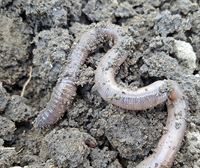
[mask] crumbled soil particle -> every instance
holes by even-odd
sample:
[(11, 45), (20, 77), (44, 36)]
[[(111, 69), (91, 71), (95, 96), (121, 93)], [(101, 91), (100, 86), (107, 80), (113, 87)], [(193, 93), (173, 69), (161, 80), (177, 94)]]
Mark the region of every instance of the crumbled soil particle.
[(19, 85), (18, 81), (26, 75), (26, 71), (28, 59), (28, 48), (30, 41), (30, 34), (32, 34), (31, 29), (23, 22), (21, 18), (13, 18), (10, 16), (5, 16), (0, 13), (0, 28), (1, 26), (0, 33), (0, 64), (1, 62), (0, 71), (0, 76), (1, 82), (3, 82), (10, 85), (15, 85), (13, 84)]
[(50, 133), (46, 135), (43, 141), (43, 146), (41, 151), (41, 155), (44, 156), (44, 150), (47, 145), (48, 149), (48, 150), (51, 156), (52, 157), (56, 160), (58, 167), (69, 167), (71, 168), (81, 166), (85, 161), (90, 152), (90, 144), (92, 148), (94, 144), (95, 145), (97, 144), (96, 143), (95, 139), (88, 134), (83, 132), (81, 132), (77, 129), (73, 128), (67, 130), (63, 129), (57, 131), (55, 130), (51, 131)]
[(172, 5), (170, 9), (173, 13), (180, 13), (186, 15), (190, 12), (191, 13), (198, 10), (198, 4), (195, 2), (193, 2), (189, 0), (176, 0), (174, 4), (173, 2)]
[(12, 148), (0, 146), (0, 166), (1, 168), (5, 168), (10, 167), (15, 160), (16, 160), (16, 156), (17, 154), (14, 148)]
[(120, 154), (123, 158), (134, 159), (135, 156), (141, 155), (141, 151), (143, 154), (142, 148), (145, 144), (147, 139), (147, 136), (145, 136), (145, 125), (147, 125), (147, 123), (141, 121), (141, 120), (130, 115), (132, 114), (127, 115), (119, 114), (115, 114), (117, 115), (112, 115), (108, 120), (105, 130), (105, 134), (112, 146), (119, 151)]
[[(30, 97), (29, 102), (31, 105), (38, 108), (38, 103), (41, 108), (45, 106), (46, 102), (49, 100), (50, 94), (49, 90), (51, 90), (53, 86), (55, 86), (59, 73), (61, 72), (63, 67), (66, 66), (67, 62), (67, 57), (69, 54), (72, 41), (73, 37), (69, 34), (67, 29), (57, 28), (53, 28), (49, 30), (44, 30), (40, 32), (34, 37), (33, 41), (35, 45), (35, 47), (32, 52), (33, 54), (32, 66), (33, 68), (31, 76), (31, 80), (29, 84), (30, 87), (27, 87), (27, 88), (24, 95)], [(41, 96), (41, 100), (37, 98)]]
[[(163, 0), (130, 0), (124, 1), (112, 0), (60, 0), (29, 0), (0, 0), (0, 82), (0, 128), (0, 167), (6, 167), (19, 166), (29, 168), (41, 168), (58, 167), (70, 168), (74, 167), (83, 168), (96, 168), (100, 167), (117, 168), (133, 168), (153, 151), (163, 132), (167, 115), (167, 110), (164, 104), (154, 108), (139, 112), (127, 111), (109, 104), (102, 99), (96, 90), (94, 82), (95, 71), (99, 61), (113, 44), (105, 44), (90, 55), (80, 70), (80, 76), (77, 82), (77, 95), (74, 101), (61, 121), (48, 129), (44, 130), (36, 130), (31, 126), (39, 110), (45, 107), (61, 71), (67, 65), (67, 61), (73, 42), (77, 42), (83, 32), (92, 27), (99, 21), (110, 21), (128, 30), (134, 44), (126, 50), (132, 50), (127, 59), (120, 68), (115, 80), (121, 85), (135, 89), (151, 83), (157, 80), (168, 79), (176, 80), (181, 86), (188, 99), (189, 109), (187, 120), (188, 125), (185, 137), (181, 149), (178, 153), (172, 168), (200, 167), (199, 139), (200, 125), (200, 17), (200, 3), (196, 0), (177, 0), (173, 1)], [(196, 68), (188, 71), (183, 68), (174, 47), (174, 40), (181, 40), (191, 44), (197, 57)], [(24, 97), (19, 96), (25, 83), (29, 76), (29, 67), (32, 67), (31, 79), (25, 89)]]
[(198, 10), (197, 12), (193, 13), (190, 17), (191, 22), (192, 26), (191, 30), (190, 34), (191, 32), (191, 38), (190, 43), (191, 41), (193, 48), (194, 46), (194, 51), (196, 52), (197, 58), (197, 63), (199, 66), (197, 68), (198, 72), (200, 69), (200, 46), (199, 48), (200, 44), (200, 11)]
[(145, 1), (146, 0), (126, 0), (134, 7), (141, 6)]
[(196, 69), (197, 68), (196, 63), (196, 57), (197, 59), (196, 55), (193, 50), (192, 45), (191, 47), (190, 43), (187, 43), (183, 41), (177, 40), (173, 41), (175, 42), (174, 48), (176, 53), (176, 57), (178, 58), (180, 64), (184, 70), (184, 72), (187, 72), (188, 70), (188, 73), (192, 74)]
[(0, 138), (0, 147), (2, 147), (4, 143), (4, 140)]
[(188, 21), (182, 18), (180, 14), (172, 15), (169, 11), (165, 11), (163, 12), (157, 16), (154, 28), (156, 32), (158, 32), (160, 35), (165, 37), (166, 36), (170, 34), (177, 33), (182, 33), (182, 31), (189, 30), (190, 30), (191, 26), (188, 22)]
[(26, 99), (22, 97), (17, 95), (12, 95), (14, 96), (11, 96), (10, 100), (6, 109), (4, 115), (5, 116), (11, 120), (15, 122), (19, 122), (18, 123), (22, 122), (26, 122), (31, 118), (34, 116), (33, 109), (25, 103), (27, 103), (27, 101)]
[(109, 168), (122, 168), (122, 165), (118, 162), (120, 161), (116, 160), (115, 161), (111, 163), (108, 167)]
[(133, 6), (129, 4), (131, 3), (126, 2), (122, 2), (118, 7), (115, 12), (115, 16), (118, 17), (122, 18), (126, 18), (134, 16), (136, 13), (132, 7)]
[(13, 7), (12, 6), (9, 8), (16, 10), (20, 7), (21, 9), (21, 13), (25, 14), (26, 19), (26, 23), (27, 22), (33, 27), (35, 31), (40, 31), (41, 29), (40, 27), (50, 28), (53, 27), (66, 27), (70, 21), (80, 21), (81, 15), (82, 1), (80, 0), (75, 0), (77, 1), (71, 0), (42, 0), (32, 0), (28, 1), (22, 0), (17, 0), (17, 2), (14, 2)]
[(106, 147), (101, 150), (99, 149), (92, 149), (90, 155), (92, 166), (92, 167), (99, 168), (106, 168), (113, 164), (113, 162), (116, 158), (117, 154), (117, 152), (113, 151), (108, 151), (110, 150)]
[(11, 0), (0, 0), (0, 7), (4, 7), (13, 1)]
[(191, 132), (190, 131), (187, 135), (188, 147), (187, 147), (190, 154), (190, 156), (194, 156), (189, 158), (192, 158), (194, 162), (194, 167), (200, 167), (200, 159), (199, 161), (200, 157), (199, 159), (200, 151), (200, 135), (199, 131), (195, 130), (197, 131)]
[(0, 113), (3, 112), (8, 102), (8, 98), (9, 100), (8, 95), (6, 91), (3, 87), (1, 81), (0, 84)]
[(83, 9), (84, 14), (88, 17), (89, 20), (94, 22), (95, 21), (99, 21), (112, 20), (110, 19), (114, 18), (114, 13), (118, 6), (118, 2), (115, 0), (114, 1), (108, 0), (89, 0)]
[[(57, 80), (59, 74), (62, 69), (66, 64), (67, 60), (67, 56), (69, 53), (71, 45), (72, 40), (72, 36), (68, 34), (68, 30), (60, 28), (54, 28), (50, 30), (45, 30), (38, 33), (34, 39), (34, 42), (36, 46), (34, 50), (33, 51), (33, 65), (34, 65), (32, 77), (33, 77), (35, 83), (36, 80), (38, 82), (33, 84), (36, 88), (41, 89), (45, 89), (49, 84), (49, 87), (53, 87), (53, 86)], [(42, 90), (37, 90), (38, 94)], [(41, 85), (38, 87), (36, 87), (36, 85)]]
[(62, 67), (66, 62), (67, 58), (65, 56), (69, 54), (69, 50), (71, 45), (72, 39), (71, 35), (69, 35), (68, 30), (60, 28), (54, 28), (50, 30), (45, 30), (38, 33), (34, 39), (34, 44), (35, 42), (36, 47), (33, 51), (33, 56), (34, 54), (33, 61), (34, 68), (33, 73), (33, 77), (38, 77), (43, 80), (45, 80), (44, 83), (50, 82), (51, 83), (55, 82)]
[[(200, 101), (198, 101), (200, 97), (200, 84), (199, 86), (200, 81), (200, 77), (199, 77), (192, 75), (187, 75), (183, 76), (180, 77), (176, 79), (181, 85), (184, 90), (184, 92), (188, 98), (189, 103), (190, 113), (187, 114), (192, 116), (190, 117), (195, 117), (192, 115), (195, 115), (196, 116), (200, 114), (199, 112), (200, 110)], [(196, 121), (198, 122), (199, 118), (197, 116)]]
[[(140, 114), (140, 112), (136, 113), (135, 112), (123, 111), (119, 112), (119, 108), (115, 108), (107, 108), (102, 118), (105, 118), (103, 123), (101, 118), (99, 125), (100, 125), (101, 129), (105, 130), (105, 135), (109, 142), (119, 153), (120, 157), (125, 159), (134, 160), (139, 157), (141, 158), (152, 150), (152, 145), (157, 145), (151, 142), (157, 141), (162, 134), (163, 122), (166, 118), (166, 112), (162, 111), (158, 108), (154, 110), (148, 110), (146, 114)], [(151, 126), (150, 123), (155, 123)], [(155, 118), (156, 115), (159, 118)]]
[(5, 117), (0, 116), (0, 124), (1, 122), (0, 127), (0, 138), (1, 138), (8, 141), (12, 139), (13, 137), (14, 132), (16, 128), (15, 129), (15, 125), (14, 122), (13, 122)]
[(161, 78), (164, 77), (170, 78), (176, 75), (177, 76), (182, 69), (181, 68), (178, 64), (178, 61), (174, 58), (171, 57), (167, 54), (163, 52), (152, 52), (152, 53), (147, 55), (143, 57), (144, 63), (140, 68), (141, 75), (142, 74), (147, 74), (151, 77), (154, 77), (156, 73), (156, 76)]

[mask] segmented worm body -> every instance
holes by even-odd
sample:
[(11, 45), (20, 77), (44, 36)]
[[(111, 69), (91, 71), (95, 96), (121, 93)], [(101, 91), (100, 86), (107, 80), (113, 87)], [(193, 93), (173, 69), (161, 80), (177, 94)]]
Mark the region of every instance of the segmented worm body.
[(185, 98), (181, 90), (177, 84), (175, 82), (171, 81), (174, 90), (172, 91), (167, 103), (168, 115), (166, 126), (166, 129), (159, 142), (153, 154), (148, 157), (144, 160), (138, 165), (137, 164), (136, 168), (169, 168), (172, 166), (175, 156), (179, 150), (180, 149), (182, 140), (183, 140), (186, 129), (186, 121), (185, 121), (188, 108)]
[[(46, 108), (41, 111), (36, 119), (35, 124), (36, 127), (41, 128), (46, 127), (55, 123), (62, 117), (65, 111), (71, 103), (76, 94), (76, 89), (75, 82), (76, 82), (80, 72), (80, 68), (84, 63), (89, 54), (92, 52), (102, 44), (108, 41), (113, 41), (114, 45), (108, 52), (112, 52), (114, 54), (113, 57), (116, 61), (117, 58), (121, 63), (127, 58), (127, 54), (123, 55), (118, 55), (120, 54), (115, 53), (117, 49), (121, 47), (120, 45), (124, 44), (127, 40), (127, 36), (120, 27), (112, 25), (99, 25), (90, 30), (82, 35), (82, 36), (78, 42), (73, 45), (72, 51), (69, 57), (69, 63), (67, 67), (63, 71), (60, 76), (56, 85), (52, 93), (51, 98), (46, 107)], [(113, 63), (112, 58), (110, 64), (114, 64)]]
[(128, 35), (119, 27), (111, 24), (107, 25), (100, 24), (83, 34), (79, 41), (74, 46), (70, 55), (69, 63), (60, 76), (52, 94), (50, 101), (48, 102), (47, 107), (43, 110), (41, 112), (36, 119), (35, 126), (41, 128), (56, 123), (64, 113), (66, 108), (69, 106), (76, 94), (76, 86), (75, 84), (79, 75), (80, 68), (84, 63), (88, 55), (92, 52), (100, 45), (108, 41), (113, 41), (113, 46), (101, 59), (96, 71), (95, 78), (95, 84), (98, 91), (103, 99), (122, 108), (130, 110), (142, 110), (153, 107), (168, 100), (167, 106), (168, 108), (168, 117), (166, 127), (166, 131), (159, 142), (157, 147), (154, 153), (148, 157), (137, 166), (137, 168), (152, 168), (171, 167), (176, 153), (180, 148), (181, 142), (183, 138), (186, 127), (186, 123), (185, 118), (187, 110), (186, 101), (177, 83), (170, 80), (157, 81), (147, 86), (134, 91), (130, 89), (123, 87), (116, 83), (115, 76), (118, 67), (126, 60), (128, 53), (125, 49), (130, 45), (128, 41)]

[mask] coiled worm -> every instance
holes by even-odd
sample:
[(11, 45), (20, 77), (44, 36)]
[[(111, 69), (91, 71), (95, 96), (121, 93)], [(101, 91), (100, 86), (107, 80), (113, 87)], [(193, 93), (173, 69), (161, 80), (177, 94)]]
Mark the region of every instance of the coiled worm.
[(134, 91), (130, 89), (123, 87), (116, 83), (115, 78), (115, 74), (119, 66), (124, 62), (127, 57), (128, 53), (125, 48), (128, 46), (128, 36), (120, 27), (110, 24), (99, 24), (82, 35), (79, 41), (75, 44), (69, 57), (69, 63), (68, 65), (61, 74), (55, 87), (53, 90), (52, 96), (45, 109), (42, 110), (36, 119), (35, 124), (36, 127), (41, 128), (46, 127), (55, 123), (61, 118), (65, 111), (65, 110), (71, 103), (76, 94), (76, 86), (75, 84), (78, 79), (80, 68), (84, 63), (88, 55), (92, 52), (100, 45), (108, 41), (113, 41), (114, 45), (103, 57), (100, 61), (95, 74), (95, 85), (102, 98), (110, 103), (129, 110), (142, 110), (150, 108), (167, 101), (168, 117), (166, 127), (166, 131), (159, 142), (157, 147), (154, 153), (148, 157), (137, 166), (137, 168), (157, 168), (166, 167), (168, 168), (172, 166), (175, 155), (180, 148), (182, 139), (183, 139), (186, 128), (186, 123), (185, 119), (187, 111), (187, 106), (186, 101), (177, 83), (170, 80), (157, 81), (147, 86)]

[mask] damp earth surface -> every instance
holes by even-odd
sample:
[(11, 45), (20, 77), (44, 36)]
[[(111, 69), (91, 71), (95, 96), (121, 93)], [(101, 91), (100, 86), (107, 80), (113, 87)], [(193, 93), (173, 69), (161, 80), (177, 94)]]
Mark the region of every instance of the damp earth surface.
[(133, 168), (145, 158), (152, 153), (164, 131), (167, 115), (167, 109), (165, 104), (143, 111), (127, 111), (107, 103), (100, 96), (95, 88), (94, 77), (96, 68), (101, 58), (111, 47), (111, 43), (105, 44), (89, 56), (82, 68), (78, 82), (77, 96), (61, 120), (53, 126), (43, 130), (34, 130), (33, 122), (40, 110), (46, 106), (59, 75), (62, 70), (68, 63), (67, 59), (70, 53), (73, 42), (80, 38), (82, 33), (86, 31), (98, 22), (108, 22), (118, 25), (127, 30), (133, 41), (128, 58), (121, 66), (116, 77), (117, 82), (122, 85), (134, 89), (150, 84), (157, 80), (172, 79), (179, 83), (188, 99), (189, 109), (187, 119), (188, 127), (180, 150), (177, 155), (172, 168), (200, 168), (200, 2), (196, 0), (179, 0), (171, 1), (163, 0), (159, 1), (129, 0), (125, 1), (119, 0), (108, 1), (104, 0), (47, 0), (0, 0), (0, 167), (47, 168), (51, 167), (70, 168)]

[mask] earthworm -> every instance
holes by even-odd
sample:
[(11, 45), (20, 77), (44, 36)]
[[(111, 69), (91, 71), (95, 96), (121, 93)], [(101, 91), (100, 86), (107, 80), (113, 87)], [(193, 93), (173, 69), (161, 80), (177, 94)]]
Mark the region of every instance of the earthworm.
[(169, 96), (168, 103), (167, 101), (168, 116), (166, 125), (166, 129), (164, 133), (159, 141), (157, 146), (153, 154), (148, 157), (136, 166), (136, 168), (170, 168), (172, 165), (176, 154), (179, 150), (180, 149), (182, 140), (183, 140), (186, 129), (186, 117), (188, 108), (187, 101), (186, 101), (180, 88), (174, 81), (172, 84), (174, 88), (173, 92)]
[(168, 100), (167, 106), (168, 108), (167, 131), (161, 138), (155, 152), (137, 166), (137, 168), (144, 167), (152, 168), (171, 167), (175, 156), (180, 147), (186, 127), (186, 123), (185, 118), (187, 110), (187, 106), (186, 101), (177, 83), (170, 80), (157, 81), (145, 87), (135, 90), (128, 89), (117, 84), (115, 80), (115, 74), (119, 66), (124, 62), (128, 55), (126, 48), (128, 48), (130, 44), (128, 39), (128, 35), (119, 27), (111, 24), (108, 25), (100, 24), (83, 34), (79, 41), (74, 44), (72, 51), (69, 57), (69, 63), (61, 74), (55, 87), (53, 90), (52, 96), (45, 109), (41, 111), (41, 112), (36, 119), (35, 126), (41, 128), (51, 125), (58, 121), (60, 117), (64, 114), (65, 110), (71, 103), (76, 94), (76, 86), (75, 84), (78, 79), (81, 65), (83, 65), (87, 56), (103, 43), (109, 41), (113, 41), (113, 46), (103, 57), (100, 61), (95, 74), (95, 85), (102, 98), (110, 103), (129, 110), (144, 110), (155, 106)]
[[(110, 51), (114, 51), (122, 45), (127, 39), (125, 34), (121, 28), (117, 26), (111, 24), (107, 25), (102, 24), (93, 28), (87, 32), (85, 32), (77, 43), (75, 42), (73, 46), (71, 54), (69, 56), (69, 63), (64, 69), (60, 76), (56, 85), (53, 90), (50, 100), (47, 104), (46, 108), (41, 111), (37, 117), (34, 124), (36, 128), (43, 128), (53, 124), (57, 122), (63, 115), (66, 109), (68, 108), (76, 94), (76, 86), (75, 84), (79, 75), (81, 65), (83, 65), (88, 55), (92, 52), (99, 46), (103, 43), (109, 41), (113, 41), (114, 45)], [(122, 62), (126, 59), (126, 55), (120, 59)]]
[[(132, 110), (142, 110), (153, 107), (167, 100), (168, 115), (166, 127), (166, 131), (163, 136), (162, 136), (154, 153), (148, 157), (137, 166), (137, 168), (170, 168), (172, 165), (176, 154), (179, 150), (181, 145), (182, 140), (184, 136), (186, 128), (186, 124), (187, 104), (184, 96), (179, 85), (175, 81), (169, 80), (163, 80), (157, 81), (145, 87), (140, 88), (134, 91), (130, 89), (123, 87), (116, 83), (115, 78), (115, 70), (123, 63), (116, 59), (117, 50), (115, 51), (109, 50), (101, 60), (97, 68), (95, 76), (95, 83), (96, 87), (102, 98), (110, 103), (125, 109)], [(118, 55), (118, 60), (120, 57)]]

